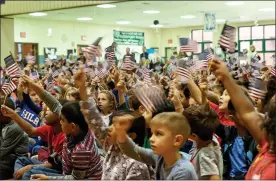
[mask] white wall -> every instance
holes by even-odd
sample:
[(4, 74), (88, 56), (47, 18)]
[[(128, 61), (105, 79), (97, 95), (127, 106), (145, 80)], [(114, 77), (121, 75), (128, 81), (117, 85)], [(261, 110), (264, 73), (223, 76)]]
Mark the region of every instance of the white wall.
[[(39, 43), (39, 51), (40, 59), (44, 54), (44, 47), (57, 47), (58, 55), (67, 54), (67, 49), (76, 49), (78, 44), (84, 45), (91, 44), (96, 38), (100, 36), (105, 36), (101, 43), (102, 46), (105, 47), (110, 46), (113, 41), (113, 30), (129, 31), (144, 32), (145, 40), (145, 46), (150, 47), (157, 47), (161, 43), (156, 39), (161, 37), (157, 36), (154, 29), (136, 28), (125, 26), (117, 26), (97, 25), (89, 23), (75, 22), (56, 21), (32, 19), (19, 18), (15, 18), (14, 21), (14, 42), (22, 42)], [(47, 37), (48, 28), (52, 28), (52, 37)], [(20, 38), (20, 32), (26, 32), (26, 38)], [(84, 35), (87, 37), (87, 41), (82, 41), (80, 37)], [(62, 38), (65, 34), (68, 40), (66, 42), (62, 41)], [(124, 55), (125, 51), (125, 47), (122, 46), (120, 50)], [(143, 49), (140, 47), (135, 47), (140, 51)]]
[(1, 18), (1, 45), (0, 64), (2, 66), (4, 66), (4, 58), (10, 55), (10, 52), (14, 52), (14, 33), (13, 35), (14, 29), (14, 20), (12, 19)]
[[(41, 59), (44, 54), (44, 47), (56, 47), (58, 50), (58, 55), (67, 54), (67, 49), (76, 49), (78, 44), (91, 44), (97, 37), (102, 36), (106, 37), (102, 41), (102, 46), (105, 47), (109, 46), (113, 40), (113, 30), (114, 30), (145, 32), (145, 44), (147, 48), (154, 47), (158, 47), (160, 51), (159, 53), (162, 57), (165, 56), (165, 47), (179, 47), (179, 37), (190, 37), (191, 30), (198, 29), (203, 29), (203, 26), (188, 27), (170, 28), (169, 29), (165, 28), (161, 29), (157, 32), (151, 28), (136, 28), (125, 26), (117, 26), (97, 25), (88, 23), (76, 22), (53, 21), (47, 20), (16, 18), (14, 21), (14, 42), (24, 42), (39, 43), (39, 54)], [(223, 24), (219, 24), (217, 30), (217, 31), (213, 33), (213, 41), (215, 45), (218, 40), (222, 29)], [(249, 26), (253, 25), (253, 22), (246, 23), (228, 23), (234, 27), (245, 26)], [(260, 21), (258, 25), (271, 24), (275, 24), (275, 19), (270, 21)], [(47, 34), (48, 28), (52, 28), (53, 36), (48, 38)], [(23, 39), (20, 36), (20, 32), (26, 32), (27, 37)], [(62, 38), (64, 34), (67, 35), (68, 41), (63, 43)], [(86, 42), (81, 40), (81, 36), (85, 35), (87, 38)], [(125, 52), (125, 46), (121, 46), (120, 52), (121, 50), (123, 55)], [(173, 44), (168, 44), (169, 39), (173, 40)], [(141, 51), (141, 47), (137, 47), (138, 50)], [(71, 45), (74, 41), (74, 46)]]

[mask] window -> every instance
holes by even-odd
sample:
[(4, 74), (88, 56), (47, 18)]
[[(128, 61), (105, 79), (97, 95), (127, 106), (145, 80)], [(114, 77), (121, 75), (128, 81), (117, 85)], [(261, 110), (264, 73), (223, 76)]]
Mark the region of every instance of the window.
[(207, 48), (211, 47), (212, 49), (213, 45), (212, 43), (213, 37), (213, 32), (206, 32), (202, 30), (192, 30), (191, 35), (191, 39), (197, 41), (198, 43), (198, 51), (196, 52), (194, 52), (194, 54), (198, 54), (200, 53)]
[(271, 64), (272, 60), (272, 56), (275, 52), (275, 25), (265, 25), (263, 26), (255, 26), (243, 27), (239, 27), (238, 32), (238, 39), (239, 37), (238, 44), (239, 52), (241, 52), (245, 49), (249, 50), (250, 45), (254, 45), (256, 49), (256, 50), (262, 59), (263, 60), (265, 60), (267, 64)]

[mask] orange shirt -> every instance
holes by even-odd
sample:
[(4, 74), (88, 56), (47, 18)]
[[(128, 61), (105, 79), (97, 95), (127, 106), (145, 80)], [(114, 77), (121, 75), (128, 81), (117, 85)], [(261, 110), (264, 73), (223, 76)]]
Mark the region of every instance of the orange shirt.
[(267, 141), (263, 138), (261, 144), (262, 150), (256, 157), (254, 161), (250, 167), (245, 178), (247, 180), (276, 180), (276, 155), (271, 153), (269, 153), (269, 145)]

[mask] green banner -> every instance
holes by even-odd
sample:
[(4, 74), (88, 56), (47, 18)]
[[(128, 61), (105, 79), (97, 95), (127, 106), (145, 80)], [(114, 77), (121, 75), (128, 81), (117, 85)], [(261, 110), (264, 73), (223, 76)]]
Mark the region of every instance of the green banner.
[(115, 42), (119, 45), (130, 45), (143, 46), (144, 44), (144, 33), (142, 32), (134, 32), (118, 31), (114, 30), (113, 33), (114, 42)]

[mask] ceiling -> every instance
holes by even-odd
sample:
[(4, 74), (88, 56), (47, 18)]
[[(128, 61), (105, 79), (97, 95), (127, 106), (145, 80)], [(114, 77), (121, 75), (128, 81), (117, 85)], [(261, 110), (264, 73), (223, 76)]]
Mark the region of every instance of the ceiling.
[[(34, 18), (49, 20), (72, 21), (77, 22), (76, 18), (83, 17), (92, 17), (93, 20), (85, 23), (112, 25), (116, 25), (116, 21), (121, 20), (129, 21), (132, 23), (124, 26), (139, 27), (148, 28), (152, 25), (154, 20), (159, 20), (160, 24), (164, 25), (164, 28), (168, 28), (186, 26), (196, 26), (204, 24), (204, 12), (211, 12), (216, 13), (216, 19), (224, 19), (230, 22), (246, 22), (258, 20), (275, 20), (275, 10), (272, 12), (260, 12), (259, 8), (275, 8), (275, 2), (276, 1), (244, 1), (244, 4), (239, 6), (227, 6), (224, 1), (130, 1), (126, 2), (115, 3), (116, 8), (104, 9), (93, 6), (52, 11), (47, 11), (48, 16), (40, 17), (32, 17), (27, 14), (15, 15), (11, 17)], [(158, 14), (143, 14), (144, 10), (157, 10), (161, 12)], [(184, 15), (194, 15), (197, 17), (193, 19), (182, 19), (179, 17)]]

